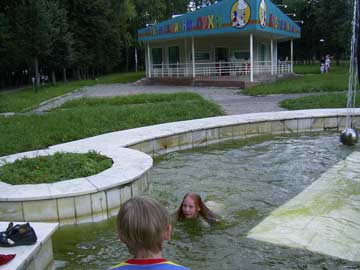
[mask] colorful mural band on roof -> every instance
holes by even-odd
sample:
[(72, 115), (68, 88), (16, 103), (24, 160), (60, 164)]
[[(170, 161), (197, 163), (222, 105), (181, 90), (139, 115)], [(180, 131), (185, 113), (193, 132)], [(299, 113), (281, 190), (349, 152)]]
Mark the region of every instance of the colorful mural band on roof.
[(245, 27), (248, 23), (250, 19), (251, 10), (249, 4), (244, 0), (239, 0), (234, 3), (231, 9), (231, 16), (230, 16), (232, 20), (232, 26), (236, 28), (241, 28)]
[(260, 3), (259, 7), (258, 11), (259, 9), (259, 17), (260, 25), (263, 29), (266, 26), (267, 16), (266, 17), (267, 13), (267, 6), (265, 2), (265, 0), (262, 0)]
[(195, 17), (188, 16), (188, 14), (184, 15), (184, 19), (179, 18), (176, 22), (166, 24), (166, 22), (146, 28), (139, 32), (139, 37), (146, 37), (189, 32), (200, 30), (204, 30), (221, 29), (231, 27), (239, 29), (244, 29), (247, 25), (252, 24), (258, 25), (262, 28), (269, 27), (278, 30), (294, 33), (300, 33), (300, 28), (295, 25), (297, 24), (288, 22), (285, 18), (281, 19), (277, 14), (270, 13), (268, 17), (269, 10), (265, 0), (260, 1), (258, 8), (257, 20), (251, 20), (251, 7), (246, 0), (234, 0), (233, 4), (230, 7), (228, 18), (224, 18), (220, 15), (212, 14)]
[(270, 14), (269, 22), (268, 26), (273, 28), (276, 29), (285, 31), (294, 33), (298, 33), (299, 31), (292, 25), (291, 25), (286, 21), (279, 19), (280, 18), (272, 14)]
[(209, 15), (205, 16), (201, 16), (196, 19), (196, 21), (189, 19), (182, 22), (177, 22), (170, 24), (162, 26), (152, 26), (150, 30), (151, 32), (151, 36), (161, 35), (166, 34), (173, 33), (186, 32), (190, 32), (196, 30), (202, 30), (218, 28), (222, 28), (223, 26), (222, 17), (220, 16), (212, 15)]

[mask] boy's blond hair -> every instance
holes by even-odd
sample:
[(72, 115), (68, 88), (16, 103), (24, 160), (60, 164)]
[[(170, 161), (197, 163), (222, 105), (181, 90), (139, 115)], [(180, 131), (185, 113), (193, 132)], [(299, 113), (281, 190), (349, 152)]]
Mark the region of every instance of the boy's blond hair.
[(131, 254), (136, 255), (141, 254), (146, 257), (150, 256), (152, 254), (162, 250), (162, 244), (167, 227), (170, 223), (170, 217), (168, 211), (159, 203), (155, 200), (145, 196), (140, 197), (135, 197), (128, 200), (124, 204), (120, 209), (117, 218), (117, 229), (120, 240), (126, 244)]

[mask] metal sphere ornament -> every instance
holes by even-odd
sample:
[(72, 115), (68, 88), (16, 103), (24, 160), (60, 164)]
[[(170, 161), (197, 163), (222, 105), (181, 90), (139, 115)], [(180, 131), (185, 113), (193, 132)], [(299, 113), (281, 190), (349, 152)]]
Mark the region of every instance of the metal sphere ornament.
[(357, 131), (355, 129), (349, 128), (345, 128), (347, 129), (343, 130), (340, 136), (340, 142), (345, 145), (354, 145), (357, 143), (358, 139), (359, 136)]

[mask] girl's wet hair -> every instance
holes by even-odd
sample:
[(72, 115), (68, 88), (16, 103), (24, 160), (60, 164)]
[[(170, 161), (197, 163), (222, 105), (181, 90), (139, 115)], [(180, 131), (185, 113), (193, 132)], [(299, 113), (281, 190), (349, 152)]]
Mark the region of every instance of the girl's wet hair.
[(206, 206), (201, 197), (199, 194), (193, 192), (189, 192), (184, 196), (182, 201), (177, 211), (176, 212), (176, 219), (177, 221), (181, 221), (185, 219), (185, 216), (182, 210), (182, 206), (186, 198), (189, 197), (194, 201), (196, 207), (200, 209), (199, 214), (202, 217), (210, 224), (215, 222), (216, 220), (216, 215)]

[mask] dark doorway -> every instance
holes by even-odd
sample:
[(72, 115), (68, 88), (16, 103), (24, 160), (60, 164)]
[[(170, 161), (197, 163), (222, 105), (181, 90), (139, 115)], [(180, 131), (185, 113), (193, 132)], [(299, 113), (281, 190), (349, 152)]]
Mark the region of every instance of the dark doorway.
[(228, 48), (220, 47), (216, 47), (215, 50), (215, 58), (216, 62), (227, 62), (228, 60)]

